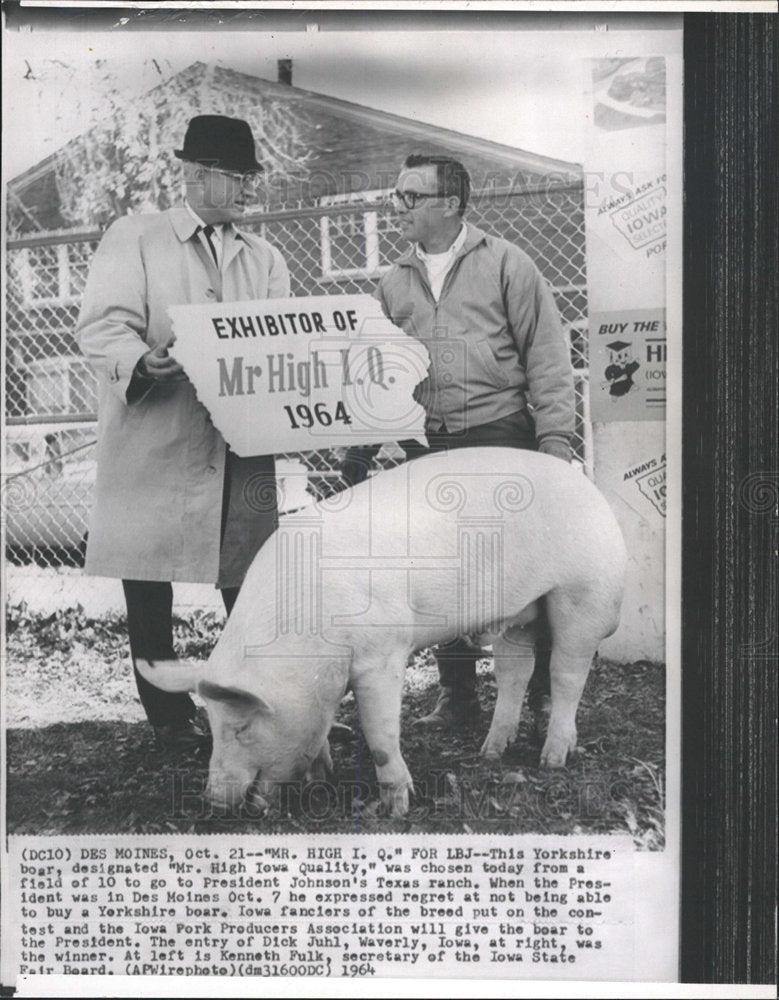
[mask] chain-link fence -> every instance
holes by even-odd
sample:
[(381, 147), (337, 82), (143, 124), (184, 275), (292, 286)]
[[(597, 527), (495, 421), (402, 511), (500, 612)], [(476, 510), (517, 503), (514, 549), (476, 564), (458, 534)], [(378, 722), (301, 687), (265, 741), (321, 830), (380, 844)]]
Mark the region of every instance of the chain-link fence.
[[(6, 389), (7, 436), (2, 505), (10, 564), (33, 564), (44, 567), (82, 565), (95, 470), (96, 384), (94, 375), (79, 352), (74, 331), (84, 285), (101, 233), (73, 231), (36, 235), (7, 242)], [(581, 185), (473, 193), (467, 220), (526, 249), (553, 289), (569, 340), (576, 379), (577, 419), (574, 447), (577, 460), (590, 467), (583, 194)], [(281, 250), (290, 267), (293, 296), (372, 292), (381, 274), (405, 248), (392, 212), (382, 192), (373, 193), (322, 200), (330, 203), (248, 217), (243, 226), (259, 233)], [(309, 496), (319, 496), (330, 490), (338, 478), (343, 449), (336, 448), (279, 457), (277, 476), (305, 482)], [(376, 463), (390, 465), (403, 456), (396, 446), (383, 446)], [(283, 490), (289, 505), (300, 503), (300, 489)]]

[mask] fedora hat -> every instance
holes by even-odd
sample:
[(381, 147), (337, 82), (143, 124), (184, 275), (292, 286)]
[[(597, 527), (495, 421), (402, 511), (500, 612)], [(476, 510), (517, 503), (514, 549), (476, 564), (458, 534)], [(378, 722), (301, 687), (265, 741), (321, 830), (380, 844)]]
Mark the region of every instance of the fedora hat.
[(249, 124), (244, 120), (216, 115), (203, 115), (194, 117), (189, 121), (182, 149), (173, 150), (177, 158), (224, 170), (246, 173), (264, 171), (263, 167), (256, 159), (254, 138)]

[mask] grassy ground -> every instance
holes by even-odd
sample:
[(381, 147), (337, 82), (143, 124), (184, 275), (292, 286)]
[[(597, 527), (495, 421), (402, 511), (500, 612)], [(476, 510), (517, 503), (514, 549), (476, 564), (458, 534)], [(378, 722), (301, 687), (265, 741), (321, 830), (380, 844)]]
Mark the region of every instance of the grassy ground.
[[(578, 714), (579, 751), (563, 772), (540, 771), (537, 739), (525, 710), (517, 742), (499, 763), (485, 763), (478, 755), (495, 699), (495, 687), (487, 659), (480, 664), (480, 698), (485, 713), (480, 727), (455, 735), (420, 735), (411, 728), (411, 719), (429, 710), (435, 700), (437, 673), (430, 653), (419, 654), (408, 669), (402, 721), (402, 750), (416, 785), (409, 817), (395, 822), (376, 814), (377, 785), (370, 752), (362, 740), (333, 748), (335, 772), (332, 782), (284, 789), (280, 806), (265, 816), (247, 814), (231, 819), (212, 818), (201, 797), (208, 760), (187, 761), (157, 750), (134, 693), (123, 620), (117, 615), (88, 620), (82, 611), (61, 611), (46, 617), (31, 613), (22, 605), (9, 609), (7, 651), (7, 813), (9, 833), (70, 833), (263, 832), (614, 833), (630, 833), (638, 846), (651, 850), (663, 847), (665, 678), (663, 666), (642, 662), (620, 666), (601, 661), (593, 667)], [(222, 629), (221, 614), (197, 612), (176, 621), (177, 648), (182, 657), (205, 659)], [(359, 732), (355, 701), (348, 695), (338, 717)]]

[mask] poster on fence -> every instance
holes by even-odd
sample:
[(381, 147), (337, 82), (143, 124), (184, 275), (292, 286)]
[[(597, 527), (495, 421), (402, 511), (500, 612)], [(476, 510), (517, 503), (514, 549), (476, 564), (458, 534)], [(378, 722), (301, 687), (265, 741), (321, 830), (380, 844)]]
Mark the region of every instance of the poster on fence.
[[(271, 14), (219, 24), (186, 12), (203, 31), (178, 30), (154, 11), (119, 19), (81, 13), (78, 26), (9, 10), (3, 77), (8, 223), (6, 401), (9, 430), (2, 495), (7, 623), (3, 670), (2, 989), (23, 996), (377, 995), (602, 994), (603, 984), (672, 983), (678, 978), (679, 672), (676, 646), (665, 643), (678, 609), (679, 426), (663, 422), (679, 392), (679, 294), (666, 292), (665, 275), (680, 272), (681, 30), (678, 19), (648, 15), (637, 21), (507, 16), (500, 29), (467, 12), (397, 29), (365, 12)], [(118, 568), (110, 579), (82, 571), (98, 464), (124, 485), (102, 538)], [(405, 460), (430, 428), (428, 384), (440, 373), (440, 393), (473, 402), (449, 408), (435, 433), (457, 435), (477, 410), (477, 444)], [(538, 451), (546, 385), (558, 390), (565, 427)], [(245, 577), (216, 576), (220, 545), (235, 526), (232, 549), (250, 552)], [(346, 489), (349, 445), (377, 452), (365, 481)], [(273, 531), (259, 548), (252, 518), (266, 500)], [(276, 479), (232, 474), (274, 454)], [(296, 500), (277, 512), (277, 483), (296, 478)], [(389, 322), (374, 294), (380, 281), (396, 295)], [(519, 346), (512, 323), (532, 331)]]
[(667, 356), (665, 308), (614, 311), (605, 313), (590, 313), (591, 416), (593, 421), (605, 423), (619, 421), (658, 420), (664, 415), (666, 400), (666, 364)]
[(387, 320), (377, 299), (365, 294), (174, 306), (170, 310), (176, 340), (172, 352), (185, 369), (212, 420), (234, 452), (242, 456), (308, 451), (329, 446), (371, 444), (412, 439), (425, 443), (425, 409), (414, 399), (414, 390), (426, 377), (430, 360), (426, 348)]

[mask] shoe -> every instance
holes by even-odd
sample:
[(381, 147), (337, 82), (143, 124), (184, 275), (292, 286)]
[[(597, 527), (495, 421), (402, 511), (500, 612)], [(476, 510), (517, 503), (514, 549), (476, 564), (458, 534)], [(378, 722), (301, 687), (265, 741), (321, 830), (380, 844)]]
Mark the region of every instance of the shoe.
[(481, 709), (476, 692), (476, 651), (466, 638), (461, 637), (453, 642), (437, 647), (436, 653), (439, 675), (439, 693), (437, 702), (432, 712), (414, 721), (413, 727), (431, 730), (454, 730), (479, 724), (481, 717)]
[(432, 731), (453, 730), (465, 727), (478, 725), (481, 720), (481, 707), (474, 689), (460, 689), (456, 696), (453, 688), (448, 686), (441, 686), (436, 704), (431, 713), (415, 720), (412, 724), (414, 728), (424, 728)]
[(333, 722), (328, 735), (329, 741), (336, 744), (344, 744), (352, 742), (356, 739), (356, 735), (352, 729), (347, 725), (336, 722)]
[(159, 749), (182, 753), (209, 749), (211, 744), (211, 737), (195, 720), (184, 720), (153, 727), (156, 743)]

